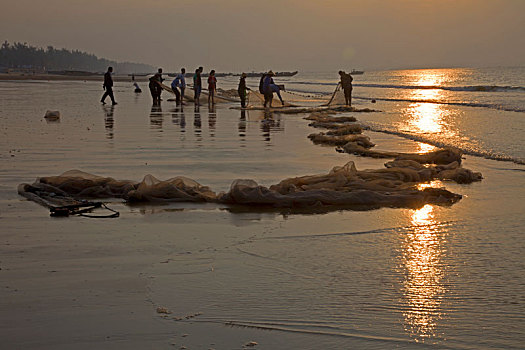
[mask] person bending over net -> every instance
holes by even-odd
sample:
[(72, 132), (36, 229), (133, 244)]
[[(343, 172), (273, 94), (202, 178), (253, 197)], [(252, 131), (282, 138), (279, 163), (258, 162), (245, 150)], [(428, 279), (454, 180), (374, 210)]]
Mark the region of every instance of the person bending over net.
[(277, 85), (275, 83), (273, 80), (274, 73), (270, 70), (268, 73), (261, 78), (262, 84), (262, 92), (264, 95), (265, 99), (264, 106), (266, 107), (269, 102), (269, 107), (273, 106), (272, 105), (273, 95), (274, 91), (278, 96), (283, 106), (284, 102), (281, 96), (280, 91), (281, 88)]

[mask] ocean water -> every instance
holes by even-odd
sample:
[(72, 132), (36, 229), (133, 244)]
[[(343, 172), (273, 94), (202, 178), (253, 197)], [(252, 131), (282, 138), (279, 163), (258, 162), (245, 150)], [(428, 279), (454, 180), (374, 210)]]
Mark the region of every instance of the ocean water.
[[(523, 122), (523, 115), (525, 103), (525, 67), (511, 68), (457, 69), (442, 69), (374, 72), (354, 76), (354, 97), (356, 103), (368, 103), (373, 98), (384, 112), (366, 120), (372, 130), (388, 132), (441, 146), (452, 146), (462, 149), (465, 153), (495, 159), (505, 159), (523, 164), (525, 157), (525, 149), (522, 142)], [(325, 75), (317, 75), (315, 79), (301, 79), (300, 75), (289, 81), (290, 89), (315, 93), (327, 93), (334, 89), (334, 78), (330, 79)]]
[[(450, 208), (428, 205), (418, 209), (383, 209), (367, 211), (339, 211), (320, 214), (292, 214), (287, 212), (242, 210), (220, 206), (187, 204), (127, 206), (116, 200), (111, 203), (121, 211), (121, 217), (106, 224), (108, 234), (126, 229), (130, 236), (120, 244), (139, 241), (159, 254), (158, 262), (140, 272), (148, 286), (148, 299), (173, 311), (178, 316), (199, 314), (187, 320), (162, 319), (177, 332), (199, 333), (184, 340), (188, 348), (238, 348), (247, 329), (262, 349), (428, 348), (473, 349), (522, 349), (525, 342), (525, 268), (523, 230), (525, 223), (525, 139), (525, 68), (497, 68), (493, 69), (442, 69), (372, 72), (354, 77), (354, 106), (378, 109), (382, 112), (354, 114), (379, 149), (424, 152), (439, 146), (455, 146), (465, 151), (464, 167), (484, 173), (484, 181), (467, 185), (439, 184), (464, 197)], [(314, 131), (300, 115), (283, 115), (230, 109), (231, 105), (176, 107), (165, 93), (161, 108), (153, 107), (148, 94), (134, 95), (131, 83), (116, 83), (117, 106), (99, 106), (100, 84), (93, 82), (0, 82), (0, 222), (3, 242), (15, 235), (38, 237), (66, 225), (80, 225), (87, 234), (97, 236), (99, 225), (84, 218), (72, 218), (66, 223), (48, 218), (46, 210), (16, 195), (17, 184), (75, 169), (122, 179), (140, 180), (147, 173), (163, 179), (182, 174), (224, 192), (235, 178), (251, 178), (267, 186), (287, 177), (328, 172), (331, 167), (354, 161), (358, 169), (382, 167), (384, 161), (336, 153), (333, 148), (313, 145), (305, 136)], [(325, 73), (302, 73), (290, 78), (275, 79), (293, 93), (322, 97), (331, 94), (337, 81), (337, 72)], [(55, 345), (66, 343), (64, 331), (41, 323)], [(47, 122), (42, 118), (46, 110), (61, 110), (60, 122)], [(19, 337), (11, 337), (7, 323), (3, 336), (14, 346), (27, 344)], [(219, 88), (235, 87), (236, 78), (219, 79)], [(73, 324), (82, 318), (82, 313), (69, 321)], [(257, 87), (256, 78), (247, 85)], [(31, 318), (40, 319), (33, 309)]]

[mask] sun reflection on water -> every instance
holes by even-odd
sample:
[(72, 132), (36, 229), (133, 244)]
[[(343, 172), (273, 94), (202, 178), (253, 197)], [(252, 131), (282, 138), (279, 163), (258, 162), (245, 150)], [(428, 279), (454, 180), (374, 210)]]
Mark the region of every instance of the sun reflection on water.
[(427, 153), (435, 150), (437, 148), (434, 146), (426, 143), (418, 142), (417, 145), (418, 149), (417, 150), (418, 153)]
[(430, 101), (428, 102), (414, 102), (410, 103), (406, 110), (407, 119), (403, 128), (418, 134), (438, 134), (449, 137), (453, 134), (447, 127), (447, 118), (450, 114), (445, 105), (437, 103), (430, 103), (433, 101), (439, 102), (446, 99), (443, 90), (431, 88), (442, 84), (444, 78), (441, 73), (437, 73), (433, 71), (417, 71), (418, 76), (413, 77), (415, 85), (430, 87), (421, 89), (407, 90), (406, 95), (402, 97), (413, 101)]
[(415, 228), (407, 234), (403, 246), (403, 266), (406, 271), (403, 287), (403, 295), (407, 310), (403, 313), (405, 321), (404, 325), (405, 331), (417, 340), (422, 341), (436, 335), (436, 328), (438, 320), (442, 317), (441, 300), (446, 290), (443, 283), (444, 271), (441, 261), (444, 251), (443, 245), (444, 241), (443, 236), (439, 232), (434, 216), (434, 206), (426, 205), (420, 209), (411, 211), (411, 222)]

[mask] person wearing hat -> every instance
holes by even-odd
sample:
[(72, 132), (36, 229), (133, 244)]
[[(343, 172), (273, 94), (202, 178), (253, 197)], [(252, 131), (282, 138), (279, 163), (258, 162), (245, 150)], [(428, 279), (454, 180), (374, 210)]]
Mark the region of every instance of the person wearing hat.
[(270, 70), (266, 75), (264, 78), (263, 84), (264, 102), (264, 107), (267, 107), (268, 102), (269, 103), (269, 107), (271, 107), (273, 98), (273, 92), (270, 85), (274, 84), (273, 80), (274, 72)]
[(246, 107), (246, 103), (247, 91), (251, 89), (246, 86), (246, 82), (245, 80), (247, 76), (246, 73), (242, 72), (238, 87), (238, 93), (241, 100), (241, 107), (244, 108)]

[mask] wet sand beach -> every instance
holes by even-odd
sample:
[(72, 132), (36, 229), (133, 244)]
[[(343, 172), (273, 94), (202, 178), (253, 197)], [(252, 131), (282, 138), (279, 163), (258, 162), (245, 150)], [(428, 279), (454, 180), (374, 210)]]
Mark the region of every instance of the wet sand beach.
[[(227, 191), (234, 178), (253, 179), (266, 187), (288, 177), (329, 172), (332, 167), (354, 161), (358, 169), (381, 168), (386, 161), (335, 152), (334, 147), (314, 145), (306, 136), (315, 131), (301, 115), (266, 115), (261, 111), (234, 111), (229, 104), (196, 108), (190, 103), (180, 109), (165, 92), (160, 108), (152, 107), (145, 83), (142, 94), (134, 94), (131, 82), (115, 80), (116, 106), (100, 106), (101, 81), (1, 81), (0, 136), (0, 277), (0, 347), (42, 349), (180, 349), (235, 349), (252, 348), (261, 349), (426, 348), (479, 349), (499, 348), (518, 349), (523, 345), (525, 320), (523, 283), (524, 166), (465, 154), (464, 167), (483, 173), (483, 181), (467, 185), (445, 182), (441, 185), (464, 197), (452, 206), (427, 205), (417, 209), (391, 208), (363, 211), (340, 210), (318, 214), (234, 208), (221, 204), (194, 204), (184, 203), (128, 205), (114, 198), (108, 204), (122, 214), (118, 219), (50, 218), (46, 209), (17, 195), (17, 184), (75, 169), (114, 178), (140, 181), (148, 173), (162, 180), (182, 174), (218, 191)], [(364, 131), (380, 149), (412, 153), (434, 148), (430, 145), (383, 132)], [(393, 118), (393, 102), (356, 100), (356, 108), (372, 107), (383, 112), (349, 114), (366, 124)], [(53, 123), (42, 118), (47, 110), (60, 110), (61, 119)], [(465, 107), (468, 113), (475, 115), (476, 108)]]

